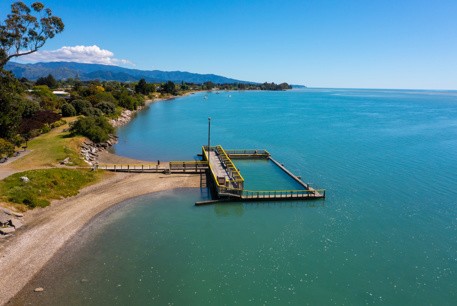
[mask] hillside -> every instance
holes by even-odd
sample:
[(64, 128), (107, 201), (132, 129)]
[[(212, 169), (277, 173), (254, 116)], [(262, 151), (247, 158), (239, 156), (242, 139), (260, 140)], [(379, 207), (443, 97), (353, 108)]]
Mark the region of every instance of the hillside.
[(203, 83), (209, 81), (215, 83), (226, 83), (230, 84), (235, 83), (254, 83), (224, 77), (212, 74), (201, 74), (178, 71), (167, 71), (153, 70), (151, 71), (125, 68), (116, 66), (96, 64), (89, 64), (70, 62), (55, 62), (28, 64), (22, 64), (13, 62), (9, 62), (5, 68), (13, 72), (16, 77), (20, 78), (24, 77), (30, 80), (35, 80), (41, 77), (51, 74), (57, 79), (79, 78), (84, 81), (97, 79), (103, 81), (109, 81), (111, 80), (124, 82), (129, 81), (137, 81), (143, 78), (148, 82), (160, 82), (171, 81), (176, 82)]

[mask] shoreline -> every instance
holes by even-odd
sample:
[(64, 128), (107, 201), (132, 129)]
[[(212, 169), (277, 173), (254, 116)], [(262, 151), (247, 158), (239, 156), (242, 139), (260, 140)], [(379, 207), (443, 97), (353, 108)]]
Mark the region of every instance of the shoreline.
[[(174, 175), (156, 174), (110, 173), (100, 181), (80, 190), (78, 195), (60, 200), (53, 200), (49, 206), (26, 211), (24, 215), (25, 225), (16, 231), (14, 236), (8, 237), (0, 240), (0, 270), (2, 274), (0, 281), (0, 305), (6, 304), (11, 300), (41, 271), (60, 250), (64, 250), (66, 244), (84, 228), (100, 215), (109, 209), (115, 209), (116, 205), (127, 200), (153, 193), (182, 188), (200, 188), (200, 180), (199, 175), (186, 174)], [(128, 116), (121, 116), (112, 123), (115, 128), (126, 124), (132, 120), (138, 112), (145, 110), (153, 103), (188, 96), (196, 92), (189, 92), (181, 96), (145, 100), (143, 108), (129, 112)], [(106, 161), (133, 160), (104, 151), (102, 159)]]
[(124, 125), (128, 123), (134, 118), (137, 113), (142, 111), (146, 109), (152, 104), (158, 102), (166, 101), (184, 97), (198, 93), (199, 91), (189, 91), (182, 95), (178, 96), (174, 96), (161, 98), (157, 98), (149, 99), (145, 100), (145, 105), (138, 108), (137, 110), (133, 110), (133, 111), (125, 109), (118, 118), (109, 120), (110, 124), (115, 128), (117, 128)]
[(182, 188), (200, 188), (200, 180), (198, 175), (133, 174), (129, 173), (115, 173), (95, 184), (82, 189), (78, 195), (61, 200), (54, 201), (47, 208), (31, 210), (25, 213), (24, 217), (27, 221), (26, 225), (17, 231), (15, 236), (7, 238), (0, 242), (0, 270), (2, 274), (0, 281), (0, 305), (6, 304), (20, 292), (29, 281), (33, 279), (58, 251), (65, 247), (65, 244), (101, 213), (128, 199), (157, 192)]

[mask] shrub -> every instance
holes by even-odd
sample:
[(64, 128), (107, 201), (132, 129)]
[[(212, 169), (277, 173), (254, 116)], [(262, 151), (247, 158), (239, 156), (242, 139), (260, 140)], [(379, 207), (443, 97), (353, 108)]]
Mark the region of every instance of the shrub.
[(105, 114), (109, 115), (115, 113), (116, 109), (116, 107), (114, 103), (104, 101), (99, 103), (95, 106), (98, 110), (99, 109)]
[(86, 100), (80, 99), (75, 99), (77, 100), (73, 100), (71, 103), (74, 107), (77, 113), (77, 114), (81, 114), (83, 110), (87, 108), (91, 108), (92, 106), (90, 102)]
[(63, 125), (67, 123), (65, 120), (61, 119), (62, 120), (59, 120), (51, 124), (51, 127), (52, 129)]
[(76, 110), (74, 106), (68, 103), (64, 103), (66, 104), (63, 104), (61, 109), (63, 118), (64, 117), (68, 117), (75, 116), (77, 114)]
[(107, 141), (109, 138), (109, 134), (114, 132), (114, 128), (110, 125), (106, 118), (102, 117), (95, 117), (92, 116), (88, 117), (84, 117), (77, 120), (72, 126), (70, 130), (72, 133), (77, 134), (84, 136), (88, 138), (94, 142), (98, 143)]
[(40, 112), (40, 104), (34, 100), (24, 99), (22, 102), (23, 111), (22, 113), (22, 117), (25, 118), (30, 118), (34, 116), (39, 110)]
[(12, 156), (14, 152), (14, 145), (8, 141), (2, 138), (0, 138), (0, 157), (7, 156)]
[(103, 113), (100, 109), (92, 107), (90, 107), (82, 110), (81, 114), (87, 116), (103, 116)]

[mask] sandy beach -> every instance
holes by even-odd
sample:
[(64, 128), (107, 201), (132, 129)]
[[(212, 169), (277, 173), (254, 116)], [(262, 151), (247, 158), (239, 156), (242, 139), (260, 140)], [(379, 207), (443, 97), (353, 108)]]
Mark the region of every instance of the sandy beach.
[(94, 185), (85, 188), (76, 196), (57, 201), (53, 201), (51, 205), (43, 209), (36, 209), (26, 212), (24, 218), (27, 224), (18, 230), (14, 236), (0, 241), (0, 269), (1, 273), (0, 282), (0, 304), (5, 304), (21, 290), (33, 276), (41, 270), (57, 251), (71, 238), (96, 216), (108, 208), (128, 199), (149, 193), (186, 187), (199, 187), (200, 179), (198, 175), (131, 174), (127, 173), (116, 173)]

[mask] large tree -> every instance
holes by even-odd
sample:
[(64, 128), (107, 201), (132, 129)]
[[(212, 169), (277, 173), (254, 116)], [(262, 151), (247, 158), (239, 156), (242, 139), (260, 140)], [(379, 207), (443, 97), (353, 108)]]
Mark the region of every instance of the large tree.
[(44, 45), (47, 39), (52, 38), (57, 34), (63, 31), (65, 25), (60, 18), (53, 15), (51, 10), (39, 2), (35, 2), (29, 6), (20, 1), (11, 4), (11, 12), (3, 23), (0, 23), (0, 70), (11, 59), (17, 57), (30, 54), (35, 52)]

